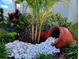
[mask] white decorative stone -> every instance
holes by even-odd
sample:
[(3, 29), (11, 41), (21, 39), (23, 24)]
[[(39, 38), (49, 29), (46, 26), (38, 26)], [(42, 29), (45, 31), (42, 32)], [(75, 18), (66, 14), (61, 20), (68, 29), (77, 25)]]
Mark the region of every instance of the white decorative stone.
[(36, 45), (29, 43), (25, 43), (17, 40), (13, 42), (11, 42), (5, 45), (7, 49), (8, 47), (9, 51), (9, 55), (10, 53), (9, 57), (14, 57), (16, 59), (23, 59), (21, 58), (26, 59), (31, 59), (35, 57), (36, 55), (40, 53), (43, 54), (47, 55), (48, 54), (52, 54), (53, 55), (60, 52), (60, 49), (58, 49), (54, 46), (51, 45), (51, 43), (53, 43), (57, 40), (55, 38), (49, 37), (46, 41), (39, 44), (34, 44)]

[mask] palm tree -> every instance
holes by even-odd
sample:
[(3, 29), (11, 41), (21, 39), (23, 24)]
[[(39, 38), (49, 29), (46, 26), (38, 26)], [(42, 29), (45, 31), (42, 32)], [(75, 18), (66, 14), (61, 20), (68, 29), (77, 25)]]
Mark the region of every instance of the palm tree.
[[(39, 30), (38, 41), (39, 43), (40, 37), (40, 33), (42, 29), (43, 21), (45, 20), (43, 20), (45, 16), (48, 16), (51, 11), (51, 9), (50, 11), (51, 7), (55, 4), (54, 3), (58, 1), (59, 0), (26, 0), (28, 5), (31, 9), (33, 11), (32, 16), (33, 16), (32, 23), (32, 39), (35, 39), (36, 41), (37, 37), (37, 33)], [(36, 24), (36, 26), (35, 29), (36, 27), (35, 32), (35, 36), (34, 33), (34, 21)], [(24, 0), (17, 0), (17, 2), (22, 2)]]
[[(39, 43), (41, 28), (42, 30), (43, 20), (44, 16), (48, 15), (46, 14), (50, 12), (50, 10), (51, 6), (58, 0), (26, 0), (28, 4), (28, 5), (31, 9), (33, 11), (32, 15), (33, 15), (32, 28), (32, 38), (34, 41), (34, 38), (36, 42), (37, 37), (37, 33), (39, 29), (38, 41)], [(34, 21), (36, 24), (36, 26), (35, 29), (36, 27), (35, 32), (35, 36), (34, 33)], [(22, 2), (24, 0), (17, 0), (18, 2)]]

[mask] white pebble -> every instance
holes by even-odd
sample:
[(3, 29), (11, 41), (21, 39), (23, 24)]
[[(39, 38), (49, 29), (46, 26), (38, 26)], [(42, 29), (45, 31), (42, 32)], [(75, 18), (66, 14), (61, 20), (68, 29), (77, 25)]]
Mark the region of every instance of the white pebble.
[(36, 55), (40, 53), (43, 54), (47, 55), (48, 54), (52, 54), (53, 55), (60, 52), (60, 49), (58, 49), (54, 46), (51, 45), (51, 43), (53, 43), (57, 40), (55, 38), (49, 37), (46, 41), (39, 44), (36, 44), (34, 45), (30, 43), (25, 43), (17, 40), (13, 42), (8, 43), (4, 46), (7, 46), (5, 47), (9, 49), (9, 55), (10, 53), (9, 57), (13, 57), (13, 55), (15, 59), (23, 59), (21, 58), (27, 59), (31, 59), (35, 57)]

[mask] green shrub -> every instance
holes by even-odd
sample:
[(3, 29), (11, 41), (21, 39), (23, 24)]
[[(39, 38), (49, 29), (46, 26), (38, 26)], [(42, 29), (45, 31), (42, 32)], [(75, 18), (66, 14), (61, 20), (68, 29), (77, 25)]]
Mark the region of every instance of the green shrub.
[(32, 24), (32, 16), (29, 14), (22, 14), (19, 18), (19, 20), (18, 18), (15, 25), (19, 28), (19, 29), (24, 30), (30, 25)]
[(63, 49), (63, 51), (67, 59), (78, 59), (78, 45), (77, 44), (73, 44), (71, 45), (70, 45), (66, 48)]
[(74, 24), (72, 24), (69, 29), (71, 32), (73, 36), (74, 40), (74, 42), (67, 47), (65, 48), (63, 48), (63, 52), (64, 52), (66, 57), (69, 59), (78, 59), (78, 23)]
[(0, 41), (4, 41), (6, 43), (10, 42), (10, 40), (11, 42), (14, 37), (15, 39), (16, 33), (16, 32), (0, 32)]
[(5, 44), (2, 40), (2, 43), (0, 40), (0, 59), (7, 59), (7, 49), (5, 48)]
[(64, 26), (65, 27), (69, 28), (71, 24), (72, 23), (67, 21), (68, 19), (64, 17), (63, 17), (59, 14), (52, 14), (51, 16), (47, 17), (46, 22), (45, 20), (44, 24), (46, 27), (50, 27), (54, 25)]
[(74, 39), (77, 39), (78, 41), (78, 23), (74, 23), (76, 24), (72, 24), (69, 29), (73, 35)]
[(5, 44), (9, 42), (15, 37), (16, 33), (17, 32), (0, 32), (0, 59), (7, 59), (7, 57), (8, 53), (7, 55), (8, 49), (5, 48)]

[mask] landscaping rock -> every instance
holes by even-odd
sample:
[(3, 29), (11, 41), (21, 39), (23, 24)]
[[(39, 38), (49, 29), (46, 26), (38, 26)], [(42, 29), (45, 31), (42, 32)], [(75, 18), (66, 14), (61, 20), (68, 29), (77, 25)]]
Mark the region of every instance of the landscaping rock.
[(13, 42), (11, 42), (5, 45), (8, 50), (9, 48), (9, 57), (14, 57), (16, 59), (30, 59), (35, 58), (36, 55), (41, 54), (46, 54), (44, 55), (50, 54), (55, 55), (55, 54), (60, 52), (60, 49), (56, 48), (57, 47), (50, 45), (55, 42), (56, 39), (51, 37), (49, 37), (46, 41), (39, 44), (37, 44), (25, 43), (17, 40)]

